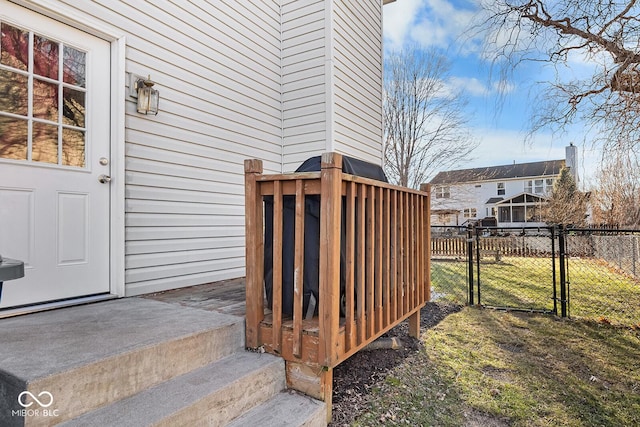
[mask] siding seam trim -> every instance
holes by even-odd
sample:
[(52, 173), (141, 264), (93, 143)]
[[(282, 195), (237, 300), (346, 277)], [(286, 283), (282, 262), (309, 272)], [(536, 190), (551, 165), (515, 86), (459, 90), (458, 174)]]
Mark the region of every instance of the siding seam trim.
[(282, 0), (280, 0), (278, 4), (279, 8), (279, 21), (280, 29), (279, 27), (280, 35), (279, 39), (280, 81), (280, 135), (281, 151), (281, 156), (280, 173), (284, 173), (285, 165), (285, 114), (284, 91), (284, 78), (283, 55), (283, 11)]
[(333, 58), (334, 42), (333, 38), (334, 34), (334, 24), (333, 20), (334, 16), (334, 5), (333, 0), (327, 0), (325, 4), (325, 81), (326, 123), (325, 150), (328, 152), (334, 151), (334, 88), (333, 84), (334, 70)]

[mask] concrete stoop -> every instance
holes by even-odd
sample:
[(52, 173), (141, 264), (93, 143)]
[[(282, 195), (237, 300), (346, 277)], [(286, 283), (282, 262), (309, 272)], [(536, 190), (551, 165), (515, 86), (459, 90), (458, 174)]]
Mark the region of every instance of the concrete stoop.
[(222, 426), (226, 425), (243, 426), (258, 423), (262, 426), (326, 426), (326, 404), (286, 390), (284, 363), (282, 359), (266, 354), (244, 352), (244, 318), (138, 298), (123, 299), (0, 320), (0, 426), (45, 426), (61, 424), (65, 426)]

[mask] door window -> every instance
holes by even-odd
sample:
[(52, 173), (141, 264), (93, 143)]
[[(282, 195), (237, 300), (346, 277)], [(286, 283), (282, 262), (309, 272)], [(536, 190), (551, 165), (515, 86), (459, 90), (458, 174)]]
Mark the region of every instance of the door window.
[(84, 168), (86, 164), (86, 52), (6, 22), (0, 22), (0, 158)]

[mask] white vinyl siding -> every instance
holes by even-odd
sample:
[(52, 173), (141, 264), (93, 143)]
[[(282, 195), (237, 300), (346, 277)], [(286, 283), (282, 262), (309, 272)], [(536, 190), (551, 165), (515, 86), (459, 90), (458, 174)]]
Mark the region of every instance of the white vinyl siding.
[(282, 8), (282, 87), (283, 131), (283, 171), (288, 172), (295, 170), (303, 161), (310, 157), (328, 151), (326, 125), (328, 119), (326, 109), (326, 93), (328, 89), (325, 78), (325, 0), (309, 1), (283, 1)]
[(158, 116), (146, 116), (136, 113), (135, 100), (126, 90), (125, 143), (125, 295), (136, 295), (244, 276), (244, 159), (255, 158), (263, 160), (266, 174), (293, 171), (307, 158), (331, 150), (380, 164), (381, 146), (381, 7), (379, 2), (345, 2), (333, 0), (231, 0), (207, 2), (193, 0), (148, 2), (143, 7), (135, 0), (61, 0), (57, 3), (76, 10), (78, 17), (90, 18), (126, 35), (125, 73), (151, 77), (161, 96)]
[(333, 150), (377, 164), (381, 164), (382, 128), (382, 7), (380, 2), (369, 1), (363, 2), (343, 2), (335, 1), (334, 6), (334, 100), (335, 104), (334, 117), (335, 122)]
[(283, 2), (282, 17), (283, 166), (285, 172), (293, 171), (307, 158), (328, 151), (334, 151), (381, 165), (382, 129), (382, 5), (377, 2), (356, 2), (300, 0)]
[(262, 158), (267, 172), (281, 172), (282, 123), (280, 55), (280, 9), (277, 1), (229, 2), (156, 2), (142, 9), (135, 1), (83, 1), (81, 11), (127, 33), (126, 72), (144, 76), (150, 75), (160, 93), (160, 110), (157, 116), (142, 116), (135, 112), (135, 98), (126, 97), (125, 142), (125, 292), (132, 295), (205, 283), (244, 275), (244, 199), (243, 160), (249, 158)]

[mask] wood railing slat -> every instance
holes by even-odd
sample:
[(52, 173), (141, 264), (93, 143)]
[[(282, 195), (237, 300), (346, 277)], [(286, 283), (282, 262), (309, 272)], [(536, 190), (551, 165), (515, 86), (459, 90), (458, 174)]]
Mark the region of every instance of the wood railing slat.
[(375, 217), (374, 206), (374, 187), (367, 184), (366, 191), (367, 196), (366, 203), (366, 255), (365, 259), (366, 273), (365, 279), (366, 287), (366, 339), (370, 338), (374, 332), (374, 280), (374, 244), (375, 240), (374, 229), (374, 221)]
[(416, 286), (415, 269), (416, 265), (414, 261), (415, 259), (415, 205), (415, 198), (413, 194), (408, 194), (409, 202), (409, 208), (407, 213), (408, 225), (407, 234), (408, 232), (409, 252), (408, 264), (407, 266), (410, 278), (409, 281), (410, 285), (409, 300), (407, 309), (409, 310), (415, 306), (416, 298)]
[(346, 238), (345, 247), (346, 256), (345, 265), (346, 270), (345, 275), (345, 333), (346, 337), (345, 348), (347, 351), (356, 346), (356, 336), (355, 313), (354, 306), (355, 302), (354, 298), (355, 294), (355, 232), (356, 192), (355, 183), (351, 181), (347, 183), (346, 202), (345, 207), (346, 211), (345, 214), (346, 218), (345, 231)]
[(391, 312), (390, 307), (390, 289), (391, 285), (390, 280), (390, 262), (391, 258), (390, 243), (390, 189), (387, 188), (383, 190), (384, 194), (382, 198), (384, 202), (383, 209), (383, 280), (384, 293), (383, 297), (384, 319), (384, 326), (388, 326), (391, 320), (390, 315)]
[(283, 221), (283, 198), (281, 188), (281, 181), (274, 181), (274, 187), (273, 236), (273, 257), (272, 308), (273, 327), (272, 340), (272, 347), (277, 353), (281, 353), (282, 317), (282, 289), (283, 285), (282, 274), (282, 265)]
[(383, 257), (383, 239), (382, 216), (382, 188), (378, 187), (372, 187), (375, 198), (375, 211), (374, 252), (375, 258), (374, 265), (375, 269), (374, 273), (375, 287), (374, 291), (375, 297), (375, 328), (377, 332), (383, 328), (383, 288), (382, 284), (383, 278), (382, 271)]
[(358, 345), (362, 344), (365, 340), (366, 331), (365, 318), (365, 263), (365, 248), (366, 224), (365, 220), (366, 212), (366, 205), (365, 184), (358, 184), (357, 211), (356, 217), (357, 219), (357, 234), (358, 238), (357, 245), (357, 299), (357, 315), (358, 337), (357, 341)]
[(365, 336), (368, 340), (373, 334), (373, 326), (374, 318), (373, 305), (374, 297), (373, 292), (374, 288), (373, 273), (373, 243), (374, 239), (373, 230), (373, 200), (372, 187), (368, 184), (365, 188), (365, 213), (366, 223), (365, 240), (366, 244), (364, 261), (365, 267), (365, 302), (366, 324), (367, 324)]
[(409, 301), (409, 293), (410, 281), (408, 265), (408, 259), (409, 255), (408, 250), (408, 195), (407, 193), (403, 193), (402, 204), (402, 231), (402, 266), (401, 270), (403, 275), (403, 288), (402, 311), (403, 315), (408, 312), (409, 306), (408, 299)]
[(300, 358), (302, 354), (302, 336), (303, 330), (302, 326), (303, 318), (303, 296), (304, 274), (304, 241), (305, 201), (304, 184), (302, 180), (296, 180), (295, 212), (294, 275), (293, 281), (294, 285), (293, 293), (294, 297), (293, 305), (293, 352), (294, 356)]
[(390, 280), (392, 281), (391, 296), (391, 318), (396, 320), (399, 316), (398, 309), (398, 290), (399, 286), (398, 275), (398, 238), (397, 227), (396, 227), (398, 215), (397, 216), (398, 192), (395, 190), (391, 190), (390, 222), (389, 226), (390, 230), (390, 249), (391, 253), (390, 266)]

